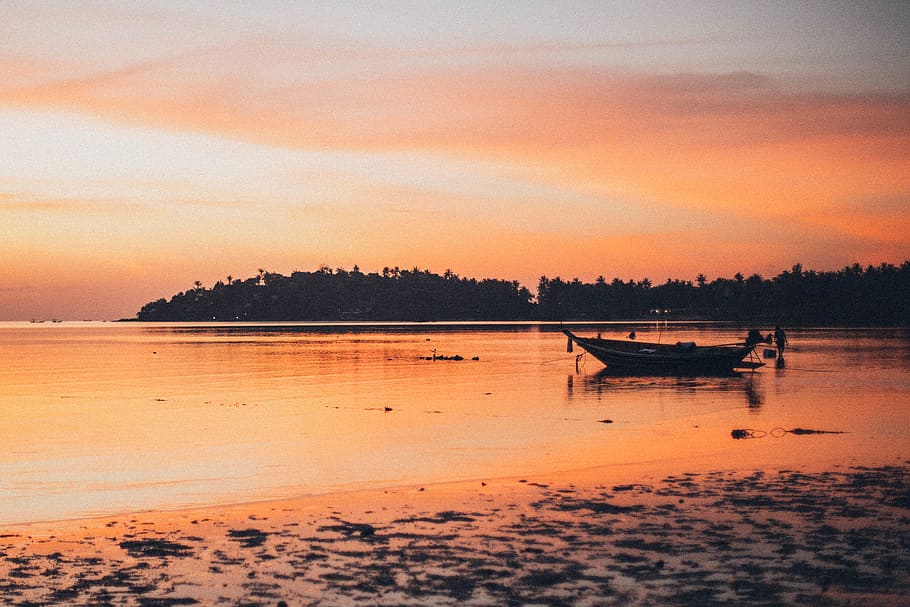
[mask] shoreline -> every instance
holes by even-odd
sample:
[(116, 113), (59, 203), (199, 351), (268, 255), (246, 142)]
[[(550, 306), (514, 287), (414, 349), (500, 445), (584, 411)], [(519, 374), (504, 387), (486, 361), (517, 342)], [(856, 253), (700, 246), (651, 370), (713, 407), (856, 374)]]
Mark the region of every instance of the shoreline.
[(569, 473), (361, 490), (280, 500), (7, 526), (0, 535), (0, 593), (7, 604), (225, 605), (372, 604), (494, 604), (535, 602), (552, 605), (748, 604), (905, 604), (910, 597), (910, 540), (905, 539), (910, 513), (910, 462), (872, 466), (833, 465), (808, 471), (798, 467), (769, 471), (730, 470), (659, 472), (631, 483), (632, 474), (605, 476), (600, 468)]
[[(404, 494), (421, 491), (428, 488), (455, 496), (470, 492), (478, 486), (503, 487), (519, 484), (571, 484), (588, 485), (600, 483), (621, 484), (640, 484), (644, 480), (653, 483), (673, 474), (707, 474), (712, 473), (751, 474), (761, 469), (755, 466), (730, 466), (723, 468), (717, 466), (716, 454), (710, 453), (700, 457), (680, 459), (659, 459), (616, 463), (495, 476), (481, 476), (459, 479), (435, 479), (420, 483), (366, 482), (361, 486), (336, 487), (323, 491), (257, 499), (243, 499), (169, 507), (137, 508), (59, 518), (0, 523), (0, 533), (34, 531), (44, 528), (66, 528), (88, 523), (141, 515), (174, 515), (215, 510), (230, 511), (241, 509), (268, 508), (277, 505), (289, 504), (304, 505), (347, 499), (360, 502), (390, 494)], [(816, 460), (785, 466), (772, 463), (765, 466), (763, 470), (796, 469), (810, 474), (859, 466), (870, 467), (886, 467), (903, 460), (899, 457), (882, 459), (875, 461), (866, 460), (862, 463), (827, 456)]]

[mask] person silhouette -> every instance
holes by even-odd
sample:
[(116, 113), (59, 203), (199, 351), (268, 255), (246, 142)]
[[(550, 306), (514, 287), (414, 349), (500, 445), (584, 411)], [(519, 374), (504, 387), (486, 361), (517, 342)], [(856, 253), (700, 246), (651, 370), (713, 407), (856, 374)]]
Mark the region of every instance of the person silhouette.
[(774, 339), (777, 349), (778, 357), (782, 359), (784, 350), (788, 342), (785, 331), (778, 325), (776, 324), (774, 334)]

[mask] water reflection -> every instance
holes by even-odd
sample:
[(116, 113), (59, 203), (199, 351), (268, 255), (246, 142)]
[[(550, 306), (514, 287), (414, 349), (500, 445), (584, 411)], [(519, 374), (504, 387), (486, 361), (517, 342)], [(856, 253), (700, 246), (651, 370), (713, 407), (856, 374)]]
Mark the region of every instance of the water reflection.
[[(765, 368), (728, 377), (617, 377), (588, 360), (577, 369), (558, 326), (520, 324), (252, 325), (152, 325), (129, 323), (77, 326), (64, 324), (0, 326), (0, 496), (0, 522), (76, 515), (118, 509), (140, 509), (268, 498), (353, 488), (503, 476), (594, 466), (717, 459), (706, 466), (723, 467), (733, 450), (751, 466), (792, 466), (826, 453), (857, 458), (905, 456), (910, 424), (910, 332), (903, 330), (791, 330), (786, 369)], [(778, 441), (772, 449), (754, 449), (732, 439), (730, 429), (775, 427), (847, 430), (847, 434)], [(742, 333), (739, 327), (684, 326), (671, 339), (721, 344)], [(464, 360), (424, 360), (434, 351)], [(643, 340), (648, 328), (636, 327)]]
[[(742, 394), (749, 408), (760, 408), (765, 400), (761, 374), (750, 372), (711, 376), (683, 376), (627, 374), (603, 369), (595, 374), (568, 375), (567, 380), (567, 395), (570, 400), (574, 398), (594, 398), (600, 400), (631, 391), (646, 391), (652, 394), (663, 392), (672, 392), (679, 396), (693, 397), (711, 394)], [(576, 387), (576, 383), (580, 378), (580, 392)]]
[(475, 333), (479, 331), (500, 333), (507, 332), (524, 333), (541, 331), (541, 324), (522, 321), (510, 322), (398, 322), (391, 321), (363, 323), (327, 322), (217, 323), (136, 323), (142, 332), (150, 335), (159, 334), (211, 336), (223, 336), (238, 335), (246, 337), (262, 337), (314, 335), (375, 334), (389, 335), (406, 334)]

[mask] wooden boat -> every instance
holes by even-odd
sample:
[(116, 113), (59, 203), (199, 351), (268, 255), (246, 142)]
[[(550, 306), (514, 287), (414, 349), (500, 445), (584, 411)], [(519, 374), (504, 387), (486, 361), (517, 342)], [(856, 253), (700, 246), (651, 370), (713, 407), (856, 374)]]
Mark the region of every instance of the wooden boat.
[[(569, 339), (570, 352), (573, 341), (608, 367), (609, 371), (633, 374), (708, 375), (733, 373), (734, 369), (754, 369), (765, 365), (753, 353), (756, 343), (746, 342), (708, 346), (700, 346), (692, 342), (678, 342), (674, 344), (647, 343), (638, 341), (580, 337), (567, 330), (563, 330)], [(750, 360), (744, 360), (749, 355)]]

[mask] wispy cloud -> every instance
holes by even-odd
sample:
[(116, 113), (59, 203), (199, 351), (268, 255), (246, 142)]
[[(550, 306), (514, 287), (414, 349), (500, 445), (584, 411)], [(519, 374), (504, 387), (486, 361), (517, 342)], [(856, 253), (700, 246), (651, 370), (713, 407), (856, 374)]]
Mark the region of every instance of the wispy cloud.
[[(853, 94), (795, 90), (764, 74), (750, 72), (659, 74), (600, 67), (535, 67), (489, 63), (444, 65), (413, 63), (344, 47), (286, 46), (268, 40), (217, 49), (208, 48), (140, 62), (114, 70), (73, 77), (52, 73), (42, 85), (0, 88), (0, 103), (73, 109), (105, 118), (178, 131), (199, 131), (227, 138), (300, 149), (367, 150), (373, 152), (414, 151), (533, 167), (539, 182), (680, 208), (722, 211), (733, 216), (760, 218), (770, 212), (799, 220), (805, 208), (842, 196), (900, 196), (909, 189), (907, 159), (910, 155), (910, 93)], [(560, 45), (475, 50), (479, 52), (542, 52)], [(701, 41), (669, 41), (637, 44), (697, 44)]]
[(33, 213), (37, 212), (50, 213), (56, 213), (60, 212), (85, 214), (86, 213), (102, 213), (106, 215), (112, 213), (131, 214), (140, 209), (141, 205), (125, 203), (122, 199), (105, 198), (49, 198), (38, 195), (37, 196), (19, 192), (15, 193), (0, 193), (0, 213)]
[[(542, 142), (557, 148), (600, 142), (606, 144), (634, 137), (644, 146), (652, 136), (695, 145), (741, 145), (837, 135), (907, 137), (908, 95), (837, 95), (785, 90), (767, 75), (745, 72), (722, 74), (645, 74), (607, 68), (498, 66), (494, 63), (474, 66), (415, 65), (363, 56), (360, 51), (303, 47), (286, 48), (266, 42), (228, 48), (199, 50), (137, 63), (112, 70), (71, 77), (65, 73), (48, 73), (44, 83), (0, 88), (0, 102), (70, 107), (94, 114), (177, 129), (194, 128), (232, 136), (293, 146), (481, 148)], [(338, 57), (355, 57), (366, 64), (352, 67)], [(312, 68), (321, 62), (334, 66), (333, 71)], [(504, 47), (502, 51), (521, 53), (533, 49)], [(478, 53), (500, 52), (496, 49), (476, 49)]]

